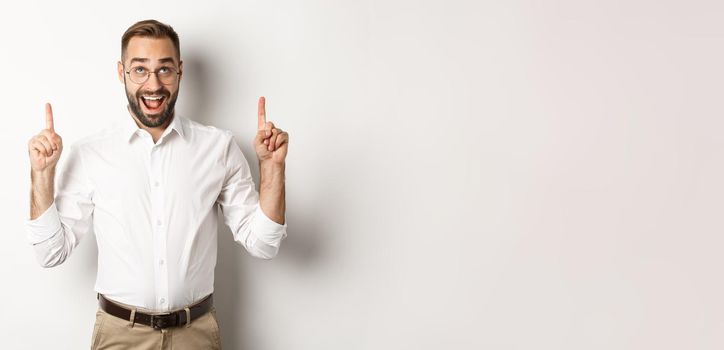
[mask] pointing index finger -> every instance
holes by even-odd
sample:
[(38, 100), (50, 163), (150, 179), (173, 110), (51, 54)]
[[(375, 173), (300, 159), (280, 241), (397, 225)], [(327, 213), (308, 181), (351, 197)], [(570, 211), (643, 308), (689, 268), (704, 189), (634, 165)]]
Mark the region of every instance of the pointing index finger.
[(266, 122), (265, 101), (265, 96), (264, 98), (263, 96), (259, 98), (258, 107), (258, 130), (262, 130), (265, 129)]
[(46, 117), (46, 128), (49, 130), (54, 132), (54, 125), (52, 107), (50, 103), (46, 103), (45, 107)]

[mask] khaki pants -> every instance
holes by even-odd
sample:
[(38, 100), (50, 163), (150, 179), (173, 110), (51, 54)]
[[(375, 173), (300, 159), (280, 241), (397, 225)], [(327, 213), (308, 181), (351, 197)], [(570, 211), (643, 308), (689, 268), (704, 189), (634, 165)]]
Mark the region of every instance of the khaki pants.
[(96, 314), (96, 320), (92, 337), (91, 350), (124, 350), (128, 349), (139, 350), (153, 349), (158, 350), (184, 350), (188, 349), (199, 350), (204, 349), (221, 350), (221, 345), (219, 328), (216, 316), (216, 310), (212, 307), (211, 311), (192, 321), (189, 327), (185, 325), (159, 330), (155, 330), (147, 325), (133, 324), (128, 320), (124, 320), (109, 314), (99, 308)]

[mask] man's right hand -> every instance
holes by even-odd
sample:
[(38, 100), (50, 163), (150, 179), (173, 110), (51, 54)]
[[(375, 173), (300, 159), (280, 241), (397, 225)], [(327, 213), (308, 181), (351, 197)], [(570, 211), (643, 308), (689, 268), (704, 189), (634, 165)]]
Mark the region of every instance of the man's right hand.
[(54, 130), (52, 107), (47, 102), (45, 107), (46, 115), (46, 128), (42, 130), (36, 135), (29, 140), (28, 147), (32, 170), (35, 172), (43, 172), (47, 170), (54, 170), (59, 159), (63, 148), (62, 139)]

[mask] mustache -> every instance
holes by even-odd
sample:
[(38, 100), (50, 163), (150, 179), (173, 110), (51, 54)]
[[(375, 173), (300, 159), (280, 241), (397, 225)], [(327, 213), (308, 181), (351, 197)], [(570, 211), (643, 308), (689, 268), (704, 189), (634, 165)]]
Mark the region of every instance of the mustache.
[(170, 93), (167, 89), (163, 88), (153, 91), (142, 91), (140, 90), (136, 92), (136, 97), (139, 98), (144, 95), (152, 95), (163, 96), (167, 98), (170, 97)]

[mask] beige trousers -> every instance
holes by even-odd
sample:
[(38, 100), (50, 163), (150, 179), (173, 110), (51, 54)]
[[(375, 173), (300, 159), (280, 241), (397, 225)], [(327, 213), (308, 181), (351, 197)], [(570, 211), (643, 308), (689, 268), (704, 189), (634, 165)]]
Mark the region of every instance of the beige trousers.
[(220, 333), (216, 315), (216, 310), (212, 307), (211, 311), (193, 320), (189, 326), (184, 325), (160, 330), (155, 330), (147, 325), (132, 324), (129, 320), (125, 320), (109, 314), (99, 308), (96, 314), (96, 321), (94, 327), (91, 346), (91, 350), (124, 350), (128, 349), (141, 350), (182, 350), (221, 349)]

